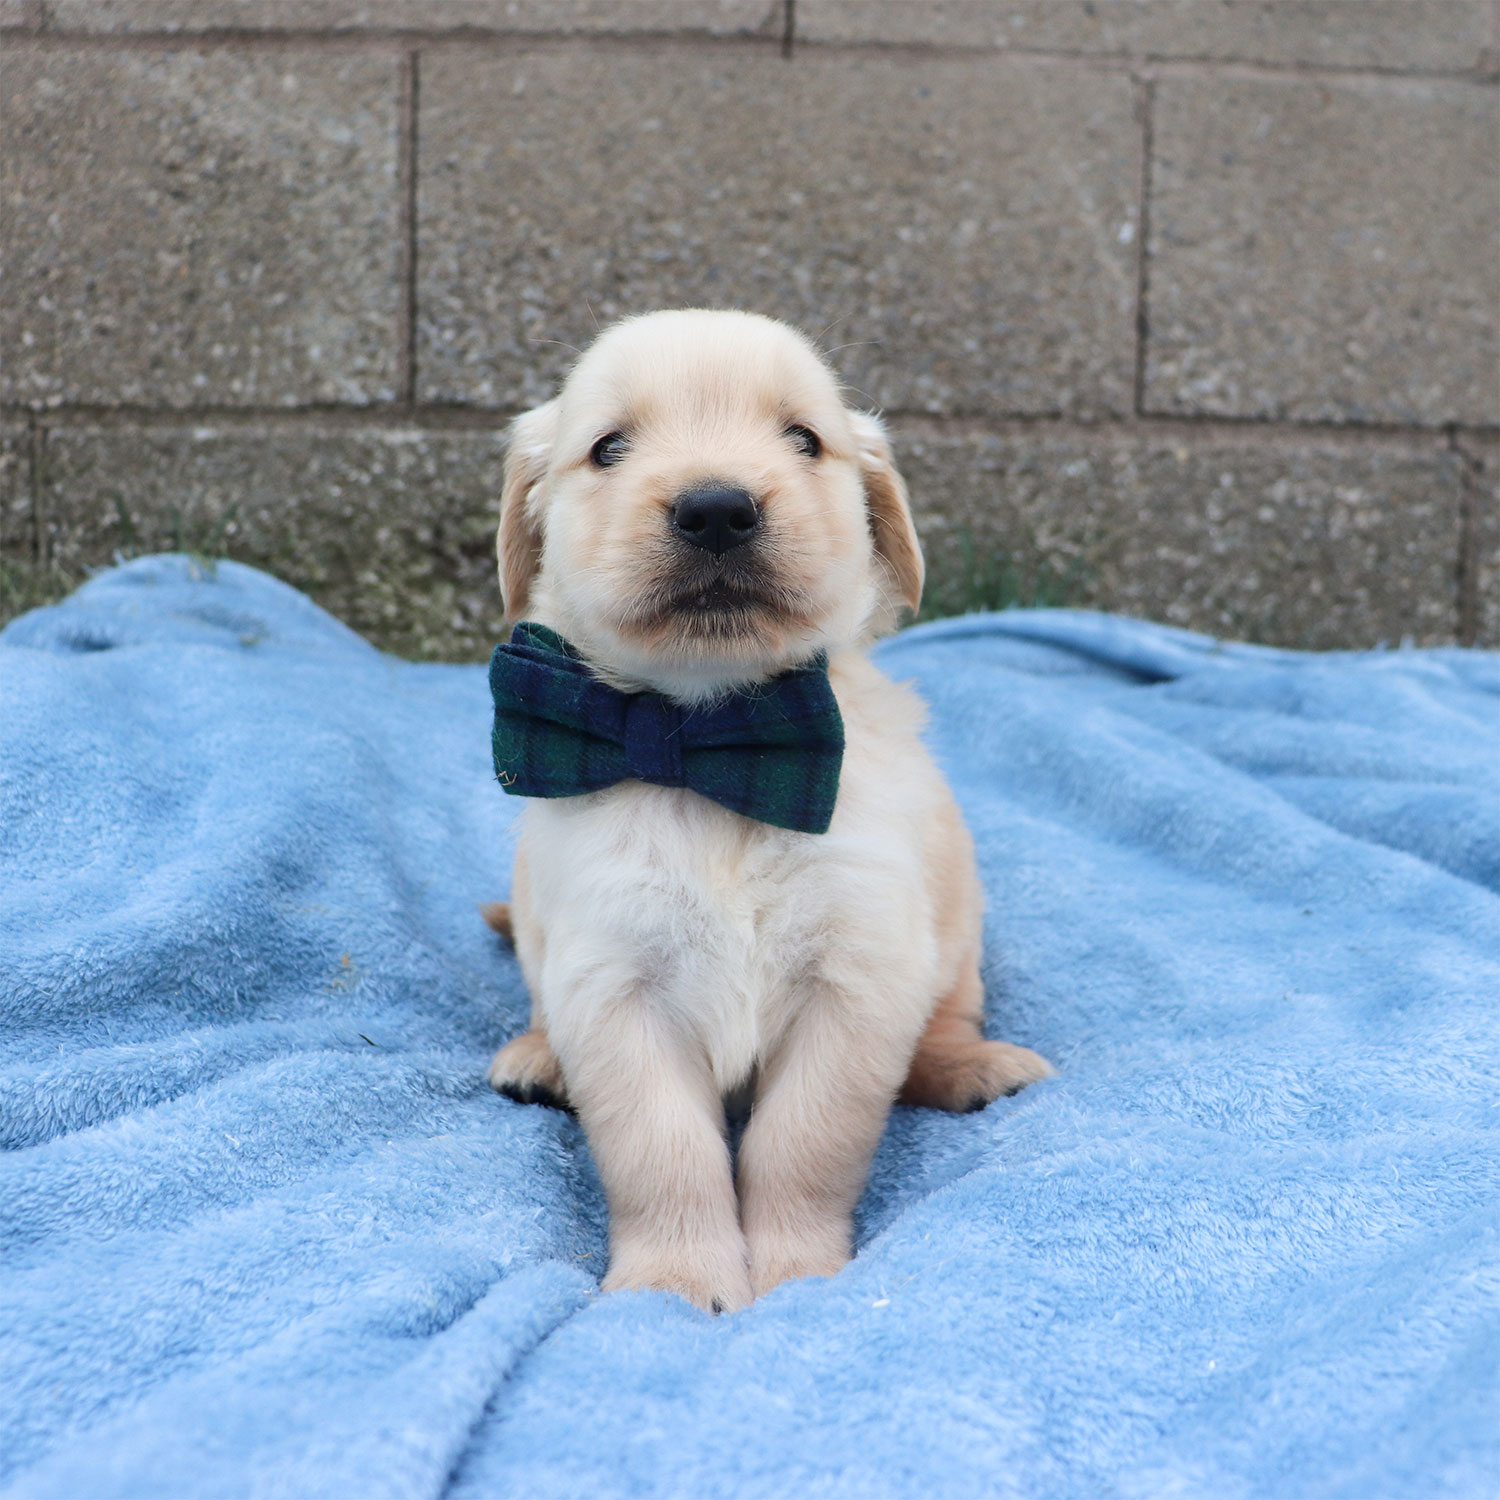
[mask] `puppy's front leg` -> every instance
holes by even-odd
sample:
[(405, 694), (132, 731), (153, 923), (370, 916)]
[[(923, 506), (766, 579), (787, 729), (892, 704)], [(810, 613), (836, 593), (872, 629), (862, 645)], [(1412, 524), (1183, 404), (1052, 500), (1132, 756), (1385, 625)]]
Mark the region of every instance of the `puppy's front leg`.
[(757, 1297), (788, 1278), (835, 1274), (851, 1257), (853, 1214), (892, 1103), (906, 1071), (923, 1020), (917, 1015), (891, 1014), (891, 1007), (870, 1006), (830, 985), (819, 985), (808, 996), (787, 1035), (762, 1072), (752, 1114), (740, 1147), (738, 1168), (741, 1215), (750, 1257), (751, 1283)]
[(603, 1289), (645, 1288), (675, 1292), (709, 1311), (740, 1309), (751, 1300), (744, 1241), (739, 1224), (722, 1104), (706, 1058), (653, 1010), (648, 997), (630, 994), (593, 1008), (585, 1037), (553, 1036), (607, 1196), (610, 1214), (610, 1264)]

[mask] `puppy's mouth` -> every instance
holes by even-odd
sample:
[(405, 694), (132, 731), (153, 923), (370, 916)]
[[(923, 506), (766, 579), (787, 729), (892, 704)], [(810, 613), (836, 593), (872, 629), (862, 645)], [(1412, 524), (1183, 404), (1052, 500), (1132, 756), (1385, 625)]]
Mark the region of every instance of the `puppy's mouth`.
[(669, 613), (684, 615), (702, 614), (706, 615), (742, 612), (756, 609), (774, 607), (774, 601), (767, 598), (764, 593), (739, 582), (723, 578), (714, 578), (701, 585), (695, 585), (675, 597), (669, 604)]
[(701, 562), (676, 559), (636, 595), (623, 623), (628, 631), (662, 645), (724, 646), (759, 639), (810, 623), (811, 610), (800, 592), (779, 582), (773, 569), (760, 560), (729, 558)]

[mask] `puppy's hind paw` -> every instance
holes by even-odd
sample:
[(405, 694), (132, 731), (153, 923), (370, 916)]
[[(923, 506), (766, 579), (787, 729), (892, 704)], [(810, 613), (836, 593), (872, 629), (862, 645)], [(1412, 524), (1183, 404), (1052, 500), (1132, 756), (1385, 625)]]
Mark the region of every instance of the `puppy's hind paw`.
[(514, 931), (510, 902), (493, 902), (480, 905), (479, 910), (485, 923), (508, 942), (514, 943)]
[(981, 1109), (999, 1097), (1014, 1094), (1033, 1082), (1055, 1075), (1055, 1069), (1044, 1058), (1029, 1049), (1002, 1042), (977, 1040), (936, 1046), (924, 1045), (919, 1051), (899, 1096), (900, 1102), (961, 1113)]
[(488, 1071), (488, 1080), (493, 1088), (520, 1104), (539, 1104), (565, 1110), (570, 1108), (563, 1074), (544, 1031), (532, 1030), (513, 1040), (495, 1054)]

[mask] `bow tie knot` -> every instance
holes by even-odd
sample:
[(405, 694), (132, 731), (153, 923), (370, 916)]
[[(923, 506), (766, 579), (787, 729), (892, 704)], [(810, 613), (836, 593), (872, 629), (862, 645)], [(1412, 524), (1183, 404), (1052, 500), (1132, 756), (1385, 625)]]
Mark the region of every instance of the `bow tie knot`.
[(669, 787), (685, 786), (681, 736), (684, 724), (684, 715), (681, 707), (662, 695), (651, 693), (638, 693), (625, 696), (624, 751), (630, 771), (636, 779)]
[(842, 720), (830, 685), (825, 657), (707, 706), (689, 707), (656, 692), (625, 693), (598, 680), (568, 643), (546, 627), (523, 621), (492, 655), (489, 680), (496, 708), (492, 741), (496, 774), (508, 794), (548, 798), (582, 795), (631, 779), (668, 787), (686, 787), (734, 811), (775, 826), (816, 834), (827, 831), (835, 805), (844, 744)]

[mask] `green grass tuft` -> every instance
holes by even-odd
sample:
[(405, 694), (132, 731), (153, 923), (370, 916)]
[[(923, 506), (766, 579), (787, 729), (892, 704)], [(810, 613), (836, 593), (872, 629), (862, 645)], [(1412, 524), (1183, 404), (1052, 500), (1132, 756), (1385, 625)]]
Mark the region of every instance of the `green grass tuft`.
[(73, 590), (81, 580), (58, 569), (17, 563), (0, 559), (0, 627), (31, 609), (56, 603)]
[(946, 546), (935, 549), (929, 560), (929, 574), (919, 621), (1012, 608), (1061, 608), (1077, 603), (1083, 593), (1083, 560), (1075, 559), (1061, 570), (1046, 558), (1024, 565), (1002, 547), (982, 548), (966, 530), (954, 533)]

